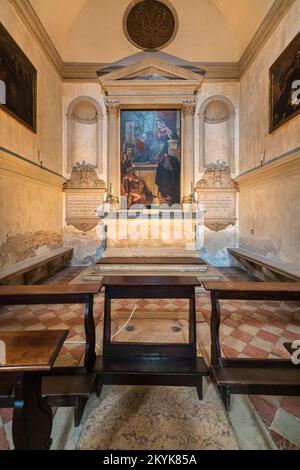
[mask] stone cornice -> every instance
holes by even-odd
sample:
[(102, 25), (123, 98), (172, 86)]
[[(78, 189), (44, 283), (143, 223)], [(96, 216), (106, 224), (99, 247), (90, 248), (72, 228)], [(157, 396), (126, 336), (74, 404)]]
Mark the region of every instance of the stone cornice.
[[(239, 80), (239, 66), (237, 62), (198, 62), (193, 65), (206, 70), (205, 81), (223, 80)], [(63, 78), (68, 81), (97, 81), (97, 73), (100, 69), (108, 66), (110, 64), (104, 63), (64, 63), (63, 72)]]
[(36, 181), (36, 182), (56, 187), (62, 189), (63, 185), (66, 180), (63, 176), (56, 173), (46, 168), (41, 167), (35, 163), (2, 148), (0, 148), (0, 172), (7, 172), (14, 173), (22, 177), (29, 178)]
[(243, 173), (238, 177), (236, 179), (240, 187), (248, 185), (252, 185), (258, 182), (266, 181), (272, 178), (280, 178), (284, 176), (291, 175), (300, 174), (300, 147), (295, 149), (284, 154), (274, 158), (270, 161), (259, 167), (257, 167)]
[[(216, 62), (195, 62), (195, 65), (206, 70), (206, 74), (205, 81), (216, 81), (239, 80), (243, 74), (247, 71), (270, 36), (280, 21), (287, 13), (296, 0), (275, 0), (275, 1), (241, 58), (239, 62), (226, 62), (222, 63)], [(97, 82), (96, 72), (109, 64), (99, 63), (72, 63), (64, 62), (58, 52), (36, 13), (28, 0), (8, 0), (26, 26), (33, 35), (63, 80), (72, 81), (80, 81)]]

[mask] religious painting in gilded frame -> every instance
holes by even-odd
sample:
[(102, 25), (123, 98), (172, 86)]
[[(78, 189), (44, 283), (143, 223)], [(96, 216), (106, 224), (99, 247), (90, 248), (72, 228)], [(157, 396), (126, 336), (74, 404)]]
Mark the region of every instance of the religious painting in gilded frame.
[(300, 113), (300, 32), (297, 35), (272, 66), (270, 70), (270, 132), (272, 132), (279, 127)]
[(181, 143), (181, 110), (167, 109), (165, 110), (122, 110), (121, 115), (121, 196), (127, 197), (127, 209), (136, 204), (142, 204), (148, 207), (165, 204), (170, 207), (180, 203)]
[(0, 22), (0, 107), (34, 132), (37, 130), (36, 121), (36, 93), (37, 71), (29, 60), (25, 55), (20, 48)]

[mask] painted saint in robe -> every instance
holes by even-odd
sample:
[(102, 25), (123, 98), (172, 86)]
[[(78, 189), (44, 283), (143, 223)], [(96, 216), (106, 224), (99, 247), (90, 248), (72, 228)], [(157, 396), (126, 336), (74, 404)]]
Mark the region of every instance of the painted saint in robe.
[(158, 166), (156, 174), (155, 183), (157, 185), (161, 202), (165, 202), (171, 205), (180, 203), (180, 163), (176, 156), (169, 155), (170, 146), (170, 142), (174, 143), (179, 141), (176, 130), (169, 128), (162, 119), (158, 118), (156, 120), (156, 136), (159, 142), (161, 143), (160, 148), (162, 150), (157, 157)]

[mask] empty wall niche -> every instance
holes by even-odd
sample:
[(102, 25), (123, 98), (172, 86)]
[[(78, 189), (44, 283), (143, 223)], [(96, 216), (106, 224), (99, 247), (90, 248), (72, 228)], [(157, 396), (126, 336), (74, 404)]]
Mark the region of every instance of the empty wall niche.
[(71, 173), (73, 167), (75, 163), (85, 161), (90, 164), (95, 166), (98, 172), (102, 173), (102, 137), (103, 125), (102, 112), (100, 107), (94, 99), (87, 97), (79, 97), (70, 104), (67, 115), (67, 173)]
[(202, 106), (199, 113), (200, 123), (200, 152), (199, 171), (201, 172), (210, 165), (216, 162), (226, 162), (233, 173), (235, 170), (235, 110), (231, 101), (225, 97), (221, 96), (215, 96), (205, 101)]

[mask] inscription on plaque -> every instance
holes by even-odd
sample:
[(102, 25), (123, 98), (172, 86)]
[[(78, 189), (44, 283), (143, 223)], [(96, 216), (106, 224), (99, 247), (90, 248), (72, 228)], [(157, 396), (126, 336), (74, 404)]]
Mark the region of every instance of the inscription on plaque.
[(200, 195), (200, 203), (204, 204), (205, 218), (211, 218), (215, 219), (224, 218), (236, 218), (236, 193), (234, 192), (228, 193), (208, 193)]
[(67, 218), (76, 218), (93, 217), (97, 217), (96, 211), (102, 202), (104, 197), (100, 196), (92, 195), (67, 195)]

